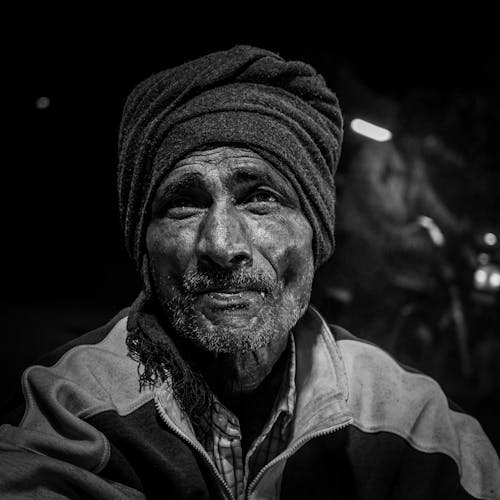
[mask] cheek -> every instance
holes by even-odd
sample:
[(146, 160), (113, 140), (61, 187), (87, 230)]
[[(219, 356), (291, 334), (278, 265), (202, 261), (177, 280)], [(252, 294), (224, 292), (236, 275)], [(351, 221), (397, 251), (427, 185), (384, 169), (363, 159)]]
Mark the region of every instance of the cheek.
[(283, 217), (261, 222), (256, 226), (254, 244), (266, 260), (271, 264), (280, 280), (286, 285), (298, 284), (296, 286), (306, 286), (311, 279), (314, 272), (314, 266), (312, 246), (312, 229), (307, 220), (302, 216)]
[(194, 244), (194, 233), (187, 228), (174, 227), (160, 222), (154, 222), (149, 225), (147, 232), (146, 241), (147, 251), (154, 274), (164, 279), (174, 277), (183, 273), (188, 266), (193, 254)]

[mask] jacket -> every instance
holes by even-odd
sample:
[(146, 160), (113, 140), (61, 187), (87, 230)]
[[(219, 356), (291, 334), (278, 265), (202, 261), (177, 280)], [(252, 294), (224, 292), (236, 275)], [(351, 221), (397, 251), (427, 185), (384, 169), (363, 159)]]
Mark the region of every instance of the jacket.
[[(249, 483), (247, 494), (250, 499), (459, 499), (500, 499), (500, 462), (490, 442), (475, 419), (452, 407), (438, 384), (428, 376), (404, 368), (377, 346), (361, 341), (338, 326), (328, 326), (316, 310), (311, 307), (294, 329), (297, 369), (296, 377), (297, 397), (291, 439), (286, 450), (260, 470)], [(58, 349), (38, 364), (27, 369), (21, 378), (25, 404), (9, 416), (9, 422), (0, 427), (0, 498), (186, 499), (230, 499), (231, 494), (192, 431), (187, 419), (175, 402), (167, 384), (139, 391), (138, 364), (128, 354), (125, 342), (127, 331), (127, 310), (107, 324)]]

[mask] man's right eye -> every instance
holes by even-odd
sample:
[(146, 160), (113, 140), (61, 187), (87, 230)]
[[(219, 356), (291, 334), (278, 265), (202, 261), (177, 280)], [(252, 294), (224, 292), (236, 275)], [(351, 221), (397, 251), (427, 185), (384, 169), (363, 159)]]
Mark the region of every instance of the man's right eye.
[(203, 208), (202, 203), (198, 200), (191, 197), (181, 197), (173, 199), (166, 202), (163, 207), (163, 215), (172, 218), (176, 218), (180, 219), (190, 217), (199, 213)]
[(200, 203), (195, 200), (191, 198), (185, 197), (181, 197), (183, 198), (178, 198), (174, 199), (169, 203), (167, 203), (168, 206), (173, 207), (193, 207), (198, 205)]

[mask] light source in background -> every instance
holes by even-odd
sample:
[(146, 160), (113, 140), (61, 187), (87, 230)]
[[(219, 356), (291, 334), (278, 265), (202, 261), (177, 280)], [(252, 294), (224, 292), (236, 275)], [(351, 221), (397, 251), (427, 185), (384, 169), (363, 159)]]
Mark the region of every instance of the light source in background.
[(483, 288), (487, 285), (488, 279), (488, 274), (486, 270), (481, 268), (481, 269), (476, 270), (474, 277), (476, 285), (479, 288)]
[(37, 109), (42, 110), (47, 109), (50, 105), (50, 98), (45, 96), (41, 96), (43, 97), (38, 97), (35, 102), (35, 105)]
[(350, 126), (353, 131), (359, 134), (379, 142), (384, 142), (388, 141), (392, 138), (392, 134), (390, 130), (378, 126), (374, 124), (359, 118), (355, 118), (350, 122)]
[(497, 237), (494, 233), (488, 232), (489, 233), (485, 233), (483, 237), (484, 241), (484, 243), (490, 246), (495, 246), (498, 240)]
[(431, 217), (425, 216), (419, 216), (417, 219), (417, 223), (422, 227), (426, 229), (432, 241), (436, 246), (441, 247), (445, 244), (445, 237), (443, 233), (439, 227)]
[(496, 265), (492, 264), (488, 264), (477, 269), (474, 274), (474, 279), (475, 289), (486, 292), (498, 292), (500, 289), (500, 267)]
[(500, 289), (500, 272), (496, 271), (492, 272), (490, 275), (489, 283), (490, 281), (490, 286), (495, 289)]
[(488, 264), (490, 261), (490, 255), (484, 252), (479, 254), (477, 259), (479, 263), (479, 264), (484, 265)]

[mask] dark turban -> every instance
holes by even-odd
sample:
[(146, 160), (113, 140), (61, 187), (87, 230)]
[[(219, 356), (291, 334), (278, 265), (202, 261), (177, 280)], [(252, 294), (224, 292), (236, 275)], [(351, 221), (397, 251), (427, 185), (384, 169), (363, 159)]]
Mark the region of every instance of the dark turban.
[(140, 269), (145, 251), (145, 235), (155, 191), (164, 177), (179, 160), (196, 150), (209, 146), (234, 145), (251, 149), (268, 161), (291, 183), (298, 195), (302, 210), (313, 228), (313, 246), (316, 269), (330, 257), (334, 247), (335, 193), (334, 176), (339, 157), (342, 138), (342, 119), (337, 98), (328, 88), (323, 78), (309, 65), (296, 61), (288, 62), (272, 52), (248, 46), (237, 46), (227, 51), (213, 53), (149, 77), (133, 90), (126, 103), (120, 128), (118, 188), (121, 219), (129, 252)]

